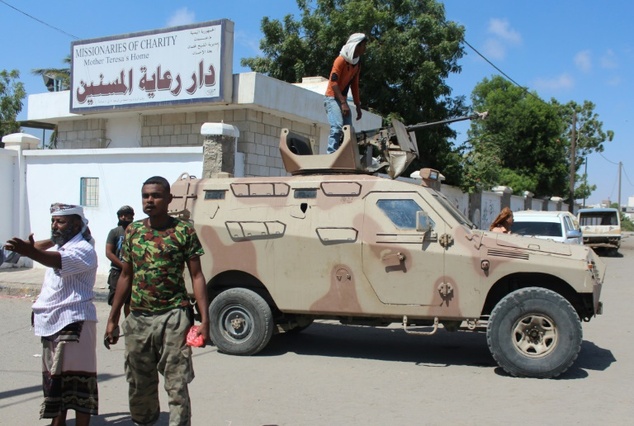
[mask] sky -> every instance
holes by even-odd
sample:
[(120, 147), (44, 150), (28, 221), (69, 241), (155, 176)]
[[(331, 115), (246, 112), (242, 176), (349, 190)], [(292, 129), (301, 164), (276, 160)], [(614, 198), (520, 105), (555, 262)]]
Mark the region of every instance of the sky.
[[(448, 0), (443, 2), (447, 19), (465, 26), (465, 40), (519, 85), (536, 92), (544, 100), (555, 98), (561, 103), (592, 101), (605, 131), (612, 130), (615, 134), (613, 141), (604, 143), (605, 152), (589, 155), (587, 167), (589, 182), (598, 188), (586, 201), (586, 205), (594, 205), (606, 200), (617, 203), (620, 192), (621, 205), (626, 205), (634, 195), (634, 2), (623, 0), (600, 2), (589, 0), (528, 1), (490, 0)], [(71, 41), (124, 34), (226, 18), (235, 22), (233, 73), (251, 71), (240, 66), (240, 58), (260, 55), (261, 18), (282, 19), (287, 13), (299, 18), (296, 0), (236, 0), (231, 2), (212, 0), (169, 1), (157, 0), (111, 0), (104, 2), (85, 0), (67, 0), (52, 3), (32, 0), (0, 0), (0, 69), (17, 69), (29, 95), (46, 92), (41, 77), (31, 75), (31, 69), (63, 67), (62, 59), (69, 54)], [(463, 71), (447, 79), (455, 95), (469, 98), (475, 84), (500, 73), (466, 45), (466, 55), (458, 62)], [(454, 124), (458, 137), (454, 142), (457, 146), (465, 141), (468, 123)], [(26, 100), (18, 120), (27, 120), (28, 100)], [(41, 131), (34, 131), (35, 136), (42, 137)], [(346, 34), (340, 42), (345, 44)]]

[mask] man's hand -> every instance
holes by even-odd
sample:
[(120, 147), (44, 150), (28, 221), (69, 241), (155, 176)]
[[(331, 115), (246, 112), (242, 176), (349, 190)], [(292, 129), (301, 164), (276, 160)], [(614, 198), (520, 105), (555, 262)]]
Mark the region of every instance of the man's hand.
[(348, 102), (341, 102), (341, 108), (343, 117), (344, 116), (346, 116), (350, 114), (350, 109), (348, 104), (346, 103)]
[(360, 105), (356, 105), (356, 112), (357, 114), (356, 119), (357, 121), (361, 119), (362, 115), (362, 110)]
[(211, 339), (209, 333), (209, 322), (207, 321), (205, 322), (201, 322), (199, 326), (198, 325), (197, 335), (199, 335), (203, 336), (204, 342), (205, 344), (209, 344), (211, 343)]
[(108, 320), (104, 337), (104, 344), (108, 350), (111, 345), (117, 344), (120, 336), (119, 325), (113, 320), (108, 318)]
[(31, 257), (29, 255), (35, 251), (35, 243), (34, 239), (33, 234), (30, 234), (27, 242), (26, 241), (16, 237), (14, 237), (6, 242), (4, 248), (11, 251), (15, 252), (23, 256)]

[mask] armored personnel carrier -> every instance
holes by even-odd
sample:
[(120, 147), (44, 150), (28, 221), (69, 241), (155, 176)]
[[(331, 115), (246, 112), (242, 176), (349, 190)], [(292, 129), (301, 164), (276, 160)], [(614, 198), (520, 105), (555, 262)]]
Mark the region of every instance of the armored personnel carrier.
[[(208, 281), (210, 333), (219, 351), (235, 355), (253, 355), (264, 349), (275, 332), (298, 333), (316, 320), (337, 320), (344, 324), (375, 326), (401, 324), (404, 332), (431, 336), (439, 330), (484, 332), (494, 360), (512, 376), (547, 378), (558, 376), (575, 362), (582, 342), (582, 321), (588, 321), (602, 311), (600, 295), (605, 269), (599, 258), (587, 247), (475, 229), (474, 225), (440, 192), (439, 172), (423, 168), (420, 185), (393, 179), (418, 155), (413, 130), (394, 120), (391, 127), (369, 134), (356, 135), (351, 127), (344, 127), (344, 140), (338, 151), (329, 155), (313, 155), (310, 139), (283, 129), (280, 141), (280, 152), (289, 177), (234, 178), (224, 174), (200, 180), (184, 173), (172, 186), (171, 214), (192, 221), (205, 249), (201, 267)], [(373, 173), (382, 168), (390, 177), (382, 177)], [(380, 157), (359, 154), (363, 149)]]

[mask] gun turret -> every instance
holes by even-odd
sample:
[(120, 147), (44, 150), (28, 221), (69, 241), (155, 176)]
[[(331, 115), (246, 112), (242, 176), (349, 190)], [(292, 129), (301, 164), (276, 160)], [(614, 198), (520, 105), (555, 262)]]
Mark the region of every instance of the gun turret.
[[(418, 123), (414, 125), (406, 126), (398, 120), (393, 119), (390, 127), (356, 133), (357, 144), (361, 147), (366, 147), (362, 162), (367, 171), (375, 172), (387, 166), (387, 174), (392, 178), (398, 177), (409, 165), (415, 159), (419, 157), (418, 147), (414, 131), (432, 126), (467, 120), (487, 118), (488, 112), (484, 112), (461, 117), (457, 117), (440, 121), (425, 123)], [(374, 147), (380, 154), (376, 157), (372, 156), (374, 150), (369, 147)]]
[(280, 152), (286, 171), (294, 175), (307, 174), (360, 173), (375, 173), (387, 167), (387, 174), (393, 179), (399, 176), (404, 172), (414, 159), (419, 157), (418, 147), (414, 131), (420, 128), (466, 120), (486, 118), (486, 112), (429, 123), (420, 123), (406, 127), (400, 120), (392, 119), (391, 126), (368, 131), (355, 133), (351, 126), (343, 126), (344, 136), (342, 143), (335, 153), (323, 155), (313, 154), (310, 140), (304, 136), (292, 132), (288, 129), (282, 129), (280, 140)]

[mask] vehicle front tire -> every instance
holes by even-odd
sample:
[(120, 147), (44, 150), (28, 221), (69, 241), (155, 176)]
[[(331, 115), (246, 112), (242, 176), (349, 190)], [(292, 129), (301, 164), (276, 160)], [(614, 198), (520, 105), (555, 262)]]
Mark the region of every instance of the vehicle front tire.
[(220, 352), (233, 355), (253, 355), (262, 350), (269, 342), (273, 333), (274, 325), (271, 308), (261, 296), (250, 290), (242, 288), (234, 288), (222, 292), (214, 298), (209, 307), (210, 333), (212, 339)]
[(537, 287), (529, 287), (512, 292), (498, 303), (491, 314), (487, 329), (487, 342), (493, 358), (508, 373), (517, 377), (550, 378), (558, 376), (569, 368), (576, 359), (580, 350), (582, 339), (581, 320), (572, 306), (564, 297), (550, 290)]

